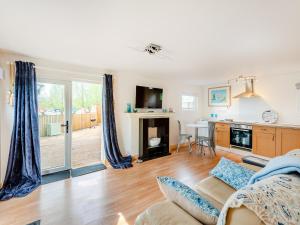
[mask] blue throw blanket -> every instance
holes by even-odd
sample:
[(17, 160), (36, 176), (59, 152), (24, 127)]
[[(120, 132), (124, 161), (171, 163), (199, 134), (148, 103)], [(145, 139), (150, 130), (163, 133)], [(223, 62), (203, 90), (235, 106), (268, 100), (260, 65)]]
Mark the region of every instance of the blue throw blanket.
[(283, 155), (285, 156), (280, 156), (273, 159), (269, 161), (265, 168), (254, 174), (249, 181), (248, 185), (253, 184), (259, 181), (272, 176), (279, 174), (286, 174), (290, 173), (297, 172), (300, 174), (300, 157), (291, 156), (287, 155)]

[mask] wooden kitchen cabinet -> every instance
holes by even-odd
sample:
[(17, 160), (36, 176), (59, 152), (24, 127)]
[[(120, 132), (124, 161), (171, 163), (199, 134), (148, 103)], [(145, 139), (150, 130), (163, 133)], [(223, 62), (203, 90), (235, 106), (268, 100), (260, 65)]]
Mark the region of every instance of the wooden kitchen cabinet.
[(216, 123), (215, 128), (215, 139), (216, 145), (223, 147), (229, 148), (230, 146), (230, 125), (225, 123)]
[[(273, 157), (286, 154), (288, 152), (296, 149), (300, 149), (300, 128), (289, 128), (275, 127), (266, 125), (253, 125), (252, 130), (252, 153), (263, 156), (269, 157)], [(216, 145), (227, 148), (231, 147), (230, 146), (230, 124), (218, 122), (215, 126), (215, 139)]]
[(259, 126), (253, 126), (253, 140), (252, 138), (253, 144), (253, 153), (259, 155), (265, 156), (268, 157), (272, 157), (276, 156), (276, 129), (271, 127)]
[(277, 155), (283, 155), (292, 150), (299, 149), (300, 149), (300, 129), (284, 128), (277, 128), (276, 131), (276, 149)]

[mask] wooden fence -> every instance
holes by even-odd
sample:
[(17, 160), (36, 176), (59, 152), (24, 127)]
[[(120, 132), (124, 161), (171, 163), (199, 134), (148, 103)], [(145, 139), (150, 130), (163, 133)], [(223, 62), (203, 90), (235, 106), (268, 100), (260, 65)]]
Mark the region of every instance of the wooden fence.
[[(72, 114), (72, 130), (74, 131), (92, 127), (101, 123), (101, 119), (100, 112), (98, 109), (96, 113), (75, 114)], [(39, 118), (39, 127), (40, 135), (41, 137), (48, 136), (50, 135), (48, 134), (47, 133), (47, 128), (48, 124), (55, 123), (63, 124), (65, 123), (63, 115), (40, 115)], [(63, 128), (62, 127), (61, 132), (63, 132)]]

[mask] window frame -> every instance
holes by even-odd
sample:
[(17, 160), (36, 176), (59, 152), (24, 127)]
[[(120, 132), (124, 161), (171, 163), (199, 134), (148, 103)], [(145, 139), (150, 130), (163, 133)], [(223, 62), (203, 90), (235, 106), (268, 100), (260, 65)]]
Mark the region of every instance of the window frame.
[[(182, 94), (181, 97), (181, 110), (184, 112), (197, 112), (198, 110), (198, 96), (194, 94)], [(193, 99), (193, 101), (187, 102), (189, 101), (184, 101), (184, 97), (192, 97)], [(184, 104), (192, 104), (192, 107), (184, 107)]]

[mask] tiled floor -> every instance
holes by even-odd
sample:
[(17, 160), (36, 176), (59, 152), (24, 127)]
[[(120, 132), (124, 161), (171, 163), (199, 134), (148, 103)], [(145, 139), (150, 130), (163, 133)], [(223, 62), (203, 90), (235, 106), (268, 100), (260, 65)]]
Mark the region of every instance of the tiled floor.
[[(97, 126), (94, 128), (88, 128), (72, 132), (72, 168), (76, 168), (96, 163), (101, 161), (101, 151), (100, 153), (101, 145), (101, 126)], [(64, 151), (64, 135), (57, 135), (59, 136), (45, 137), (41, 137), (41, 149), (42, 167), (43, 169), (56, 167), (64, 165), (65, 152)]]

